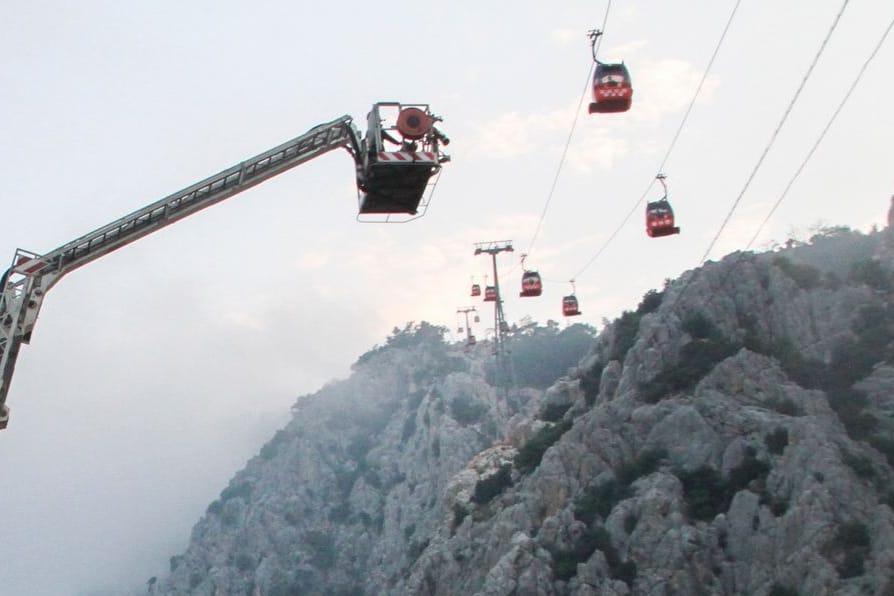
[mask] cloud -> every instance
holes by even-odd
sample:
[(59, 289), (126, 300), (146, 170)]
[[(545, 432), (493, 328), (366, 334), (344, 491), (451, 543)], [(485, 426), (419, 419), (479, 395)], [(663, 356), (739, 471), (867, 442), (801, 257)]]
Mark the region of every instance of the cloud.
[(301, 270), (319, 270), (324, 268), (329, 265), (331, 256), (326, 252), (314, 250), (310, 249), (301, 253), (297, 259), (295, 259), (295, 266)]
[[(542, 112), (521, 113), (516, 111), (500, 114), (493, 118), (487, 126), (480, 129), (486, 131), (470, 141), (469, 145), (476, 159), (489, 159), (511, 160), (531, 155), (547, 153), (558, 158), (564, 150), (579, 103), (576, 99), (564, 107)], [(590, 117), (582, 106), (583, 114), (578, 114), (575, 131), (566, 158), (571, 166), (578, 172), (591, 172), (594, 165), (604, 169), (611, 168), (619, 157), (627, 153), (629, 142), (617, 133), (617, 123)]]
[[(637, 62), (637, 68), (630, 73), (634, 86), (634, 108), (630, 113), (640, 123), (653, 124), (670, 114), (684, 110), (690, 103), (704, 72), (686, 61), (675, 59), (645, 59)], [(709, 75), (700, 91), (699, 102), (706, 102), (710, 100), (719, 86), (719, 79)]]
[[(772, 201), (768, 199), (754, 201), (739, 206), (727, 225), (710, 254), (709, 258), (716, 259), (725, 254), (744, 248), (754, 235), (769, 211)], [(754, 249), (769, 245), (772, 239), (772, 230), (770, 226), (765, 226), (755, 241)], [(707, 229), (702, 235), (706, 240), (711, 240), (716, 232), (716, 227)]]
[(647, 46), (648, 42), (644, 40), (636, 40), (622, 44), (608, 46), (604, 53), (601, 49), (599, 57), (601, 61), (614, 61), (623, 60), (625, 56), (629, 57), (635, 55)]
[(579, 43), (582, 37), (579, 29), (565, 28), (561, 28), (557, 29), (553, 29), (548, 36), (559, 46), (567, 46), (573, 43)]
[(584, 125), (576, 132), (566, 158), (569, 165), (579, 173), (590, 173), (596, 167), (605, 170), (612, 168), (618, 159), (629, 153), (629, 144), (627, 140), (602, 127), (595, 125), (588, 126)]

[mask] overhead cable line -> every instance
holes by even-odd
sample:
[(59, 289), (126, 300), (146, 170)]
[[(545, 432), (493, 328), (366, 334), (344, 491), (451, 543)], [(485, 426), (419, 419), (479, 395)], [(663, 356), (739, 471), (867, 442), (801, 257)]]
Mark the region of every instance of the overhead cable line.
[[(584, 88), (575, 111), (575, 115), (565, 143), (555, 175), (545, 203), (526, 254), (530, 254), (533, 250), (534, 245), (537, 239), (555, 191), (572, 139), (583, 103), (590, 85), (595, 63), (595, 58), (601, 45), (602, 37), (600, 34), (594, 43), (593, 50), (594, 61), (590, 65)], [(611, 7), (611, 0), (608, 0), (602, 24), (600, 31), (604, 31), (608, 18)]]
[(786, 121), (813, 71), (827, 44), (835, 30), (846, 7), (850, 0), (844, 0), (842, 5), (822, 43), (776, 128), (741, 190), (736, 198), (714, 237), (700, 260), (700, 265), (705, 262), (716, 244), (720, 236), (727, 225), (745, 193), (753, 180), (770, 150), (774, 144), (779, 133)]
[[(892, 19), (868, 57), (829, 120), (826, 124), (815, 142), (771, 210), (747, 245), (746, 250), (752, 246), (761, 230), (784, 199), (792, 186), (814, 153), (843, 108), (862, 78), (870, 63), (875, 57), (894, 27), (894, 19)], [(693, 271), (693, 275), (689, 277), (674, 301), (668, 308), (671, 312), (683, 298), (696, 275)], [(740, 260), (732, 264), (718, 287), (722, 287)], [(708, 297), (706, 303), (709, 304), (713, 299), (716, 292), (712, 292)]]
[(775, 203), (746, 246), (746, 250), (751, 248), (763, 229), (787, 195), (789, 191), (813, 155), (835, 121), (857, 86), (870, 63), (875, 57), (894, 26), (894, 19), (892, 19), (878, 42), (871, 53), (862, 66), (850, 87), (806, 156)]
[[(740, 4), (742, 0), (737, 0), (731, 12), (726, 24), (710, 58), (700, 81), (688, 106), (677, 130), (659, 166), (658, 171), (662, 172), (677, 142), (703, 87), (721, 47), (726, 37)], [(598, 258), (611, 243), (627, 223), (632, 215), (634, 214), (650, 191), (655, 182), (653, 178), (635, 204), (612, 233), (581, 269), (572, 277), (576, 279), (582, 275)]]

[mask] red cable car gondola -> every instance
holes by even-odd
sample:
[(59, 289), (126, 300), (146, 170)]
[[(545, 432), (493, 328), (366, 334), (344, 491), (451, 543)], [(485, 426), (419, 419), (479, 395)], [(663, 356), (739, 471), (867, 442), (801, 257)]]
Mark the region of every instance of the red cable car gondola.
[(540, 275), (537, 271), (530, 271), (526, 270), (523, 274), (521, 283), (522, 287), (522, 291), (519, 293), (520, 297), (536, 297), (542, 295), (542, 283)]
[(575, 283), (573, 279), (569, 281), (572, 285), (572, 291), (571, 295), (564, 296), (562, 302), (562, 309), (563, 315), (567, 317), (572, 316), (576, 316), (582, 314), (579, 308), (578, 300), (575, 295)]
[(538, 272), (533, 270), (529, 270), (525, 268), (525, 260), (527, 256), (526, 254), (521, 254), (521, 265), (523, 269), (523, 273), (521, 283), (522, 289), (519, 295), (521, 297), (536, 297), (542, 295), (542, 283), (541, 278)]
[(680, 228), (675, 226), (675, 219), (673, 210), (667, 198), (667, 189), (664, 179), (667, 177), (663, 174), (658, 174), (656, 177), (661, 183), (664, 188), (664, 196), (657, 201), (649, 202), (646, 207), (646, 230), (649, 237), (656, 238), (680, 233)]
[(484, 293), (484, 302), (496, 302), (496, 290), (495, 286), (486, 286)]
[(567, 317), (580, 315), (582, 314), (579, 308), (578, 302), (576, 296), (572, 294), (568, 296), (563, 297), (562, 304), (562, 309), (563, 315)]
[(473, 284), (471, 287), (471, 294), (469, 294), (473, 297), (476, 297), (481, 295), (481, 289), (479, 284)]
[(611, 113), (624, 112), (630, 109), (632, 102), (632, 96), (633, 92), (631, 78), (625, 63), (603, 63), (596, 58), (596, 42), (603, 32), (594, 30), (589, 33), (593, 55), (596, 66), (593, 78), (593, 101), (589, 105), (588, 113)]

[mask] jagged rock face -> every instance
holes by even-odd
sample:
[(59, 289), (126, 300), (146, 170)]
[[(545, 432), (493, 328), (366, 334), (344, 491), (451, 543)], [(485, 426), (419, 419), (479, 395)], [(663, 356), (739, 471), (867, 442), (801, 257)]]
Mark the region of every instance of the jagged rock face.
[(192, 544), (168, 580), (159, 583), (162, 593), (245, 594), (573, 595), (684, 594), (894, 594), (894, 439), (894, 285), (887, 243), (871, 237), (875, 259), (846, 282), (808, 266), (809, 249), (761, 255), (736, 254), (688, 273), (604, 330), (578, 369), (545, 392), (497, 391), (484, 383), (476, 359), (430, 379), (413, 371), (440, 368), (445, 355), (403, 350), (384, 351), (356, 370), (354, 376), (300, 402), (294, 420), (232, 483), (195, 529)]
[(325, 594), (388, 593), (428, 544), (435, 528), (452, 522), (453, 511), (442, 508), (443, 496), (469, 501), (479, 477), (501, 462), (511, 462), (511, 448), (490, 461), (481, 454), (502, 439), (510, 418), (537, 404), (540, 392), (529, 390), (515, 393), (510, 404), (501, 392), (484, 383), (479, 357), (458, 350), (449, 354), (442, 346), (419, 345), (412, 349), (383, 349), (357, 367), (349, 379), (331, 384), (295, 404), (293, 421), (281, 431), (234, 478), (193, 531), (189, 550), (171, 560), (172, 575), (155, 586), (158, 594)]

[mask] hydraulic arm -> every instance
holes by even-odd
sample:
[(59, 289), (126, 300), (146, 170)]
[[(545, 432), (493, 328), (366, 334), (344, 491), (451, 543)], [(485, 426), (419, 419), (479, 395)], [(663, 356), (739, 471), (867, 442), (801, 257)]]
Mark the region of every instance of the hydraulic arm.
[[(64, 275), (112, 251), (334, 149), (345, 148), (354, 158), (361, 214), (379, 214), (389, 218), (393, 213), (417, 216), (427, 203), (424, 195), (448, 157), (439, 147), (450, 141), (433, 127), (438, 118), (432, 115), (425, 104), (406, 105), (390, 102), (375, 104), (369, 118), (370, 127), (365, 138), (361, 137), (349, 115), (315, 127), (302, 135), (155, 202), (45, 254), (38, 254), (19, 249), (10, 268), (0, 278), (0, 430), (6, 428), (10, 414), (6, 402), (20, 344), (28, 344), (45, 295)], [(390, 136), (381, 115), (383, 110), (395, 109), (398, 115), (395, 129), (404, 140), (398, 141)], [(403, 145), (400, 152), (384, 152), (383, 136)]]

